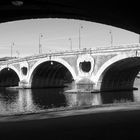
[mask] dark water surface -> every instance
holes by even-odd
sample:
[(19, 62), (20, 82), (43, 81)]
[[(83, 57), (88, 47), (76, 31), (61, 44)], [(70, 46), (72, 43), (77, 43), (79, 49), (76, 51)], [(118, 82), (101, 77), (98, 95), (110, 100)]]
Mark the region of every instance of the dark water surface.
[[(21, 90), (15, 89), (0, 89), (0, 115), (12, 114), (21, 113), (32, 112), (36, 112), (38, 111), (57, 108), (58, 109), (63, 108), (87, 106), (92, 106), (106, 104), (115, 103), (134, 102), (140, 102), (140, 92), (139, 90), (131, 91), (111, 92), (97, 93), (91, 93), (71, 94), (65, 93), (66, 89), (62, 88), (57, 88), (51, 89), (53, 88), (50, 88), (46, 89), (32, 89), (34, 90), (28, 89), (19, 89)], [(136, 78), (134, 86), (140, 89), (140, 80)]]

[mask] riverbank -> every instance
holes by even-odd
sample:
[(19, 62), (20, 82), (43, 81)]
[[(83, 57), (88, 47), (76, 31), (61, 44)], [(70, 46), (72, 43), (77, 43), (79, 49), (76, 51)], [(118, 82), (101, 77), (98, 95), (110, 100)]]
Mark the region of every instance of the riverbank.
[(121, 111), (127, 111), (136, 110), (140, 110), (140, 103), (131, 102), (127, 102), (125, 103), (121, 103), (105, 104), (92, 106), (70, 107), (66, 108), (66, 107), (57, 108), (42, 110), (35, 112), (28, 112), (14, 113), (10, 113), (6, 115), (4, 115), (0, 114), (0, 123), (9, 122), (25, 121), (32, 120), (50, 119), (54, 118), (58, 118), (58, 119), (62, 117), (66, 117), (79, 115), (96, 114), (105, 113)]
[(92, 107), (83, 108), (76, 110), (70, 110), (52, 111), (48, 112), (44, 111), (35, 113), (21, 114), (5, 116), (0, 116), (0, 136), (5, 138), (12, 138), (17, 139), (23, 138), (30, 139), (28, 138), (51, 139), (85, 139), (89, 139), (93, 138), (98, 139), (102, 137), (105, 139), (126, 139), (131, 137), (134, 138), (139, 135), (140, 123), (140, 103), (124, 103), (122, 104), (115, 104), (112, 106), (107, 105), (102, 107), (96, 107), (90, 108)]

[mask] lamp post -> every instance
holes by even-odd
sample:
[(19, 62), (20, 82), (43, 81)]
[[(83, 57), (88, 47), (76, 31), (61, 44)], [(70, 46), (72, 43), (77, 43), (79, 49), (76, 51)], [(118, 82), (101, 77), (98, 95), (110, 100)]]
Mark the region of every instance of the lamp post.
[(39, 54), (43, 53), (42, 52), (42, 50), (41, 39), (43, 36), (40, 32), (39, 37)]
[(79, 49), (81, 49), (81, 29), (84, 27), (80, 25), (79, 30)]
[(13, 55), (13, 50), (14, 42), (12, 42), (11, 47), (11, 59)]
[(18, 50), (16, 52), (18, 57), (18, 59), (20, 54)]
[(70, 44), (70, 49), (72, 52), (72, 40), (73, 39), (69, 38)]
[(113, 45), (113, 37), (111, 29), (109, 32), (110, 33), (111, 41), (110, 39), (111, 43), (110, 41), (111, 44), (111, 48)]

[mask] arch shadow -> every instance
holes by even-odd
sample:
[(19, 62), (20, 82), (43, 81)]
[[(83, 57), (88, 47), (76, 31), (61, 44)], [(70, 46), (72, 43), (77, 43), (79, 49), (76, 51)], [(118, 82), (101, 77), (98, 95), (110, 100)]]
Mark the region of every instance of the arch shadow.
[(136, 88), (134, 86), (133, 88), (134, 82), (134, 81), (137, 75), (140, 70), (140, 57), (129, 57), (120, 60), (110, 65), (104, 70), (100, 76), (99, 81), (101, 81), (100, 91), (113, 91), (128, 90), (132, 90)]
[(63, 61), (58, 59), (58, 60), (53, 59), (49, 60), (44, 59), (36, 63), (30, 72), (29, 77), (29, 82), (31, 86), (31, 88), (40, 88), (57, 87), (63, 87), (67, 86), (73, 82), (74, 81), (75, 81), (76, 76), (73, 69), (72, 69), (70, 65)]
[(116, 56), (107, 61), (101, 66), (96, 74), (91, 77), (92, 81), (94, 81), (95, 85), (95, 88), (99, 90), (105, 90), (103, 91), (110, 90), (130, 90), (134, 89), (133, 84), (134, 86), (134, 81), (137, 75), (140, 70), (140, 57), (136, 56), (136, 54), (134, 53), (124, 53)]
[(20, 79), (20, 77), (17, 71), (18, 70), (16, 70), (11, 67), (3, 67), (2, 69), (1, 67), (0, 74), (0, 87), (9, 87), (18, 86)]

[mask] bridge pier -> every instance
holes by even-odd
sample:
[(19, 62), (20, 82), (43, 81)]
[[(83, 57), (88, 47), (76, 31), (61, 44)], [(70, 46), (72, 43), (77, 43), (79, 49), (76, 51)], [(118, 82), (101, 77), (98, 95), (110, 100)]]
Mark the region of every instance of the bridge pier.
[(97, 82), (96, 81), (93, 88), (96, 90), (101, 91), (101, 86), (102, 82), (100, 81)]
[(92, 91), (96, 88), (94, 88), (95, 84), (94, 82), (90, 80), (91, 79), (86, 77), (85, 79), (84, 77), (82, 78), (74, 83), (76, 83), (76, 86), (75, 86), (77, 90), (86, 91)]
[(19, 86), (18, 84), (19, 88), (31, 88), (31, 86), (29, 82), (28, 83), (26, 79), (19, 81)]

